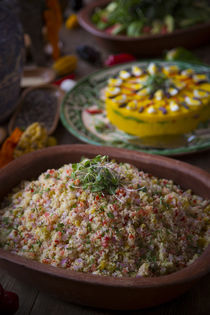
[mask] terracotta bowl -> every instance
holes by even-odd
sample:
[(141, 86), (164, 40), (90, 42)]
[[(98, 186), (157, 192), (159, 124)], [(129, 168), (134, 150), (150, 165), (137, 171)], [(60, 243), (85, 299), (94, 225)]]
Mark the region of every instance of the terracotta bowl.
[[(164, 276), (149, 278), (117, 278), (95, 275), (67, 270), (47, 265), (15, 255), (0, 248), (0, 267), (6, 270), (13, 276), (31, 285), (63, 299), (72, 302), (100, 308), (121, 309), (136, 309), (149, 307), (157, 305), (173, 299), (187, 290), (201, 278), (210, 271), (210, 245), (194, 263), (180, 271)], [(57, 168), (66, 163), (79, 161), (82, 156), (92, 157), (98, 154), (104, 155), (108, 155), (120, 162), (128, 162), (145, 171), (160, 177), (170, 178), (180, 185), (185, 189), (190, 188), (196, 193), (206, 198), (210, 198), (210, 175), (202, 170), (182, 162), (168, 158), (132, 151), (107, 147), (100, 147), (89, 145), (64, 145), (46, 149), (29, 154), (14, 161), (0, 171), (0, 200), (16, 185), (22, 180), (35, 178), (41, 173), (49, 168)]]
[(177, 30), (171, 33), (165, 34), (149, 35), (145, 35), (138, 37), (130, 37), (123, 35), (110, 35), (100, 30), (92, 23), (91, 18), (92, 14), (96, 7), (105, 7), (111, 0), (98, 0), (92, 2), (79, 12), (78, 16), (80, 25), (87, 31), (91, 34), (95, 36), (100, 45), (104, 47), (108, 50), (112, 52), (124, 52), (133, 54), (137, 56), (145, 56), (147, 57), (160, 55), (164, 50), (173, 48), (181, 46), (187, 48), (193, 48), (198, 47), (203, 44), (208, 43), (210, 39), (210, 22), (204, 24), (196, 25), (192, 27), (185, 29)]

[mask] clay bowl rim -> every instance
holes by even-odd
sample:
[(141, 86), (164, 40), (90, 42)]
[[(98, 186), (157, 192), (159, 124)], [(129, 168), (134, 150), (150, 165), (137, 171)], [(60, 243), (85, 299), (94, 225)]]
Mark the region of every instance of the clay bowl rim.
[(21, 112), (22, 108), (22, 103), (26, 95), (32, 91), (37, 89), (48, 89), (52, 90), (53, 93), (59, 93), (57, 97), (57, 105), (56, 112), (54, 116), (54, 120), (52, 125), (48, 132), (48, 130), (47, 129), (47, 134), (50, 135), (54, 132), (56, 128), (59, 121), (61, 104), (62, 104), (63, 100), (63, 99), (65, 95), (64, 91), (57, 86), (49, 83), (45, 83), (47, 84), (36, 85), (38, 86), (32, 86), (25, 89), (24, 90), (20, 96), (17, 103), (16, 108), (12, 116), (9, 121), (8, 127), (8, 131), (10, 135), (14, 129), (14, 125), (17, 117), (20, 112)]
[(93, 35), (102, 38), (106, 40), (110, 40), (126, 42), (139, 42), (148, 41), (156, 39), (157, 40), (170, 38), (185, 34), (187, 35), (193, 33), (193, 31), (202, 30), (208, 28), (209, 28), (210, 31), (210, 22), (199, 24), (189, 27), (185, 29), (178, 29), (170, 33), (163, 34), (143, 35), (136, 37), (124, 35), (112, 35), (98, 29), (93, 23), (90, 18), (91, 15), (93, 11), (96, 7), (102, 7), (109, 3), (112, 0), (95, 0), (94, 2), (90, 3), (83, 8), (78, 14), (78, 20), (80, 25), (87, 31)]
[[(11, 262), (34, 271), (47, 274), (54, 277), (72, 281), (79, 282), (108, 287), (141, 289), (152, 288), (160, 288), (165, 286), (169, 287), (180, 284), (190, 283), (199, 279), (210, 272), (210, 244), (198, 259), (188, 266), (176, 272), (167, 275), (156, 277), (141, 278), (117, 277), (95, 275), (91, 274), (68, 270), (48, 265), (13, 254), (0, 248), (0, 260)], [(25, 165), (33, 167), (38, 161), (40, 166), (42, 160), (52, 158), (54, 155), (53, 163), (57, 158), (65, 153), (69, 155), (69, 160), (71, 160), (71, 156), (74, 152), (79, 156), (84, 156), (86, 153), (89, 156), (94, 156), (98, 154), (106, 154), (117, 160), (119, 158), (120, 161), (132, 159), (134, 163), (139, 161), (139, 163), (147, 163), (148, 165), (152, 162), (161, 167), (170, 167), (171, 169), (182, 168), (183, 175), (190, 174), (196, 178), (198, 176), (203, 183), (210, 189), (210, 175), (209, 173), (187, 163), (170, 158), (129, 150), (104, 146), (100, 147), (92, 145), (82, 144), (74, 144), (70, 145), (61, 145), (43, 149), (23, 156), (13, 161), (0, 170), (0, 182), (5, 183), (5, 179), (9, 176), (14, 176), (17, 171), (21, 172), (22, 181), (25, 178), (23, 170)], [(13, 186), (10, 185), (9, 190), (11, 190)]]

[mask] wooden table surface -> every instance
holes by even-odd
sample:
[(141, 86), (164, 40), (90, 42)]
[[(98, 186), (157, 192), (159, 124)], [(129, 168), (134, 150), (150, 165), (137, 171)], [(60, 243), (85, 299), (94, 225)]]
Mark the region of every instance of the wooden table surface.
[[(0, 281), (5, 289), (16, 292), (19, 296), (20, 302), (20, 306), (17, 315), (52, 315), (66, 315), (71, 314), (75, 315), (79, 314), (86, 315), (100, 315), (111, 314), (115, 315), (120, 314), (150, 314), (167, 315), (171, 314), (190, 315), (198, 314), (205, 315), (210, 314), (210, 274), (201, 280), (189, 291), (175, 300), (163, 305), (151, 309), (125, 312), (119, 311), (111, 311), (94, 309), (67, 303), (50, 296), (48, 294), (38, 291), (35, 287), (30, 287), (22, 283), (11, 277), (2, 270), (0, 270)], [(98, 47), (93, 38), (81, 29), (70, 31), (63, 28), (60, 35), (64, 45), (63, 50), (64, 54), (75, 53), (75, 47), (81, 44), (86, 44), (94, 46), (101, 51), (104, 59), (110, 52), (105, 51)], [(203, 152), (179, 157), (179, 159), (197, 166), (210, 172), (210, 150)], [(60, 122), (54, 135), (57, 137), (59, 144), (64, 144), (81, 143), (64, 128)], [(86, 62), (80, 61), (76, 73), (76, 80), (96, 70), (97, 67), (87, 64)], [(210, 45), (195, 50), (198, 56), (205, 62), (210, 64)], [(109, 305), (109, 301), (107, 301), (107, 305)]]

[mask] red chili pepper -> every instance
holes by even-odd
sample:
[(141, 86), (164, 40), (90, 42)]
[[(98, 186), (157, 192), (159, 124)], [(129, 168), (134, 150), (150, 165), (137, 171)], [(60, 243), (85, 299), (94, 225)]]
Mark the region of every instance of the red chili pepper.
[(106, 67), (107, 66), (110, 66), (118, 64), (132, 61), (136, 60), (136, 59), (133, 55), (125, 53), (120, 53), (122, 54), (110, 55), (108, 58), (105, 62)]
[(58, 85), (59, 86), (63, 81), (67, 79), (71, 79), (74, 80), (75, 79), (75, 75), (73, 74), (69, 74), (71, 75), (68, 75), (64, 77), (63, 77), (60, 79), (53, 82), (54, 85)]
[(100, 109), (86, 109), (86, 113), (87, 112), (92, 115), (102, 113), (102, 110)]

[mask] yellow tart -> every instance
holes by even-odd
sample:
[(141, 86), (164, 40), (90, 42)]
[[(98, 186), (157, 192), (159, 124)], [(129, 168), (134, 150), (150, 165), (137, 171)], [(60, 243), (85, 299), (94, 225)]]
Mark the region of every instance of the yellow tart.
[(210, 118), (210, 83), (206, 75), (202, 73), (195, 73), (193, 69), (189, 69), (181, 70), (175, 65), (160, 67), (151, 62), (146, 69), (142, 69), (137, 66), (133, 66), (130, 70), (123, 70), (119, 72), (117, 77), (110, 78), (105, 89), (105, 99), (107, 116), (111, 123), (120, 129), (126, 132), (140, 137), (169, 134), (180, 134), (189, 132), (196, 128), (200, 122)]

